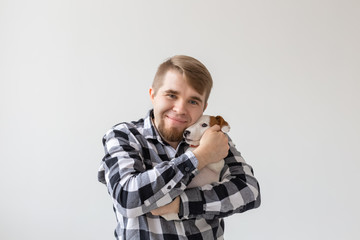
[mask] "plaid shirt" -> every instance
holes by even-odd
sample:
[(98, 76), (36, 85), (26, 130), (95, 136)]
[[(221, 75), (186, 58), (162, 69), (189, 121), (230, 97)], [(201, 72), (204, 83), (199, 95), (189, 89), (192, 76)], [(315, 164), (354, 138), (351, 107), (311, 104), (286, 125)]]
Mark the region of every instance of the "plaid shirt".
[[(230, 149), (228, 155), (225, 159), (225, 165), (221, 173), (220, 182), (198, 188), (186, 189), (187, 185), (198, 172), (197, 167), (198, 161), (193, 153), (185, 150), (189, 147), (183, 140), (175, 150), (163, 140), (152, 123), (153, 112), (151, 110), (146, 117), (135, 122), (118, 124), (108, 131), (103, 138), (105, 153), (98, 174), (99, 181), (106, 184), (108, 191), (112, 198), (114, 209), (118, 223), (115, 232), (116, 239), (165, 239), (202, 239), (206, 240), (215, 239), (223, 239), (224, 229), (223, 217), (258, 207), (260, 203), (259, 185), (253, 174), (252, 168), (246, 163), (229, 138)], [(173, 221), (167, 221), (162, 217), (152, 215), (150, 211), (171, 202), (176, 196), (180, 196), (180, 205), (179, 220)]]

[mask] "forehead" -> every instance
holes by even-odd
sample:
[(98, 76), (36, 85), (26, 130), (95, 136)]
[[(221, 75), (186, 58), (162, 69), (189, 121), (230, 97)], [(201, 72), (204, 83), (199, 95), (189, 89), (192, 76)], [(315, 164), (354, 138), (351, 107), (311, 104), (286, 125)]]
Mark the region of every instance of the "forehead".
[(205, 93), (201, 94), (189, 85), (187, 81), (185, 76), (179, 72), (174, 70), (169, 70), (165, 75), (161, 86), (158, 91), (164, 92), (171, 91), (180, 94), (188, 95), (189, 97), (198, 98), (203, 102), (204, 102), (205, 98)]

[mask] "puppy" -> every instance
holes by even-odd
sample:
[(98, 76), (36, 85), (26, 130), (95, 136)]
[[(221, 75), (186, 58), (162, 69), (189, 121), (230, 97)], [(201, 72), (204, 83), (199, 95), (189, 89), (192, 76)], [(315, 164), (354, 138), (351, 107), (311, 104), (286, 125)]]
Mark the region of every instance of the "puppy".
[[(184, 132), (184, 139), (190, 146), (188, 150), (192, 151), (200, 144), (200, 140), (205, 131), (212, 126), (217, 124), (221, 127), (221, 131), (225, 133), (229, 132), (230, 128), (229, 124), (220, 116), (216, 116), (203, 115), (196, 123), (188, 128)], [(201, 169), (199, 173), (195, 176), (187, 187), (188, 188), (192, 188), (206, 185), (211, 183), (218, 182), (220, 177), (220, 173), (224, 165), (224, 160), (220, 160), (219, 162), (215, 163), (209, 164), (202, 169)]]
[[(221, 131), (225, 133), (229, 132), (230, 128), (229, 124), (220, 116), (215, 116), (203, 115), (195, 124), (189, 127), (185, 130), (183, 135), (185, 140), (190, 146), (187, 151), (191, 151), (195, 149), (200, 144), (200, 140), (205, 131), (212, 126), (217, 124), (221, 127)], [(216, 182), (219, 182), (220, 178), (220, 173), (224, 165), (224, 161), (223, 159), (218, 162), (209, 164), (200, 170), (200, 172), (192, 179), (187, 188), (193, 188), (202, 186)], [(172, 220), (179, 220), (178, 214), (172, 213), (162, 215), (162, 217), (169, 221)]]

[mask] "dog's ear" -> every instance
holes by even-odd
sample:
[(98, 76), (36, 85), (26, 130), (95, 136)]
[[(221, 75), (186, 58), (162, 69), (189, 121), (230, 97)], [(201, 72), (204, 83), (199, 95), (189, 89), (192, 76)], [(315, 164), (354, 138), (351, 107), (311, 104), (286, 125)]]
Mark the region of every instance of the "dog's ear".
[(217, 124), (221, 127), (221, 131), (225, 133), (229, 132), (230, 131), (230, 127), (228, 123), (223, 119), (224, 118), (220, 116), (216, 116), (215, 118), (217, 122)]

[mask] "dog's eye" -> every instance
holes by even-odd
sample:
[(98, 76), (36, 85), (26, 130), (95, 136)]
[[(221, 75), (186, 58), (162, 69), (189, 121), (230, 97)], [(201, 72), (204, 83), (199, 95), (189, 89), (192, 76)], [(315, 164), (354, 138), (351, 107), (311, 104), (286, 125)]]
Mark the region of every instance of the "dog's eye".
[(200, 126), (205, 127), (209, 126), (207, 125), (209, 124), (204, 123)]

